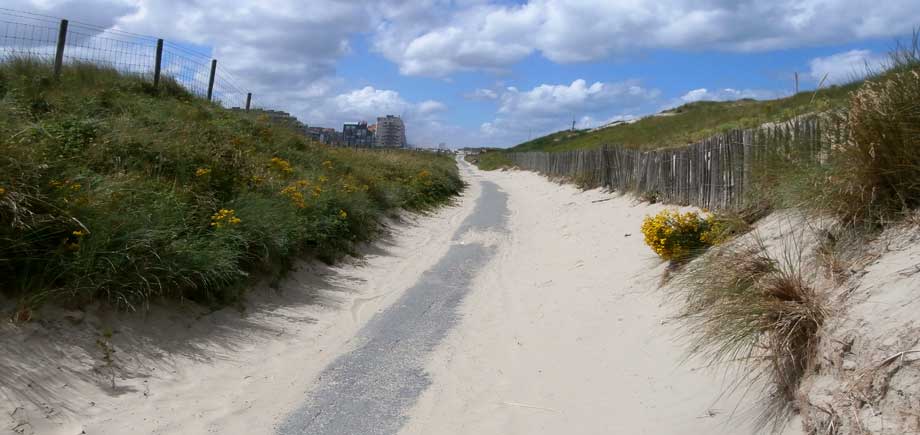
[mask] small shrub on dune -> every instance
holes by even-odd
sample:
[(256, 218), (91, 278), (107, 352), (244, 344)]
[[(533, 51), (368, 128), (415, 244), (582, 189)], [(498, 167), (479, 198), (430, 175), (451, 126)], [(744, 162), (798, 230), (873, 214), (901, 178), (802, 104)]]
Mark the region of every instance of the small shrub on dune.
[(707, 216), (703, 216), (695, 212), (687, 212), (682, 214), (673, 210), (664, 210), (654, 216), (648, 216), (644, 219), (641, 229), (646, 244), (664, 260), (684, 261), (697, 255), (711, 246), (719, 244), (737, 235), (747, 231), (748, 225), (741, 219), (728, 214), (715, 214)]
[(690, 265), (674, 287), (684, 303), (677, 318), (685, 325), (691, 344), (691, 355), (700, 356), (714, 365), (743, 363), (738, 369), (737, 388), (747, 388), (761, 382), (765, 388), (764, 409), (759, 422), (765, 426), (773, 423), (775, 428), (783, 424), (787, 415), (795, 406), (795, 395), (802, 377), (811, 366), (817, 343), (817, 334), (827, 315), (825, 302), (803, 274), (806, 269), (798, 246), (788, 247), (779, 258), (773, 257), (759, 240), (752, 243), (739, 243), (720, 248)]

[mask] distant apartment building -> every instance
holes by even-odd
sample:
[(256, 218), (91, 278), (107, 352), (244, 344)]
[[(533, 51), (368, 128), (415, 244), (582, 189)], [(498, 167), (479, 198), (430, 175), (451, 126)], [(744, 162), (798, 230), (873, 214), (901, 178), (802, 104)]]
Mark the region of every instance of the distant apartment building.
[(404, 123), (400, 117), (391, 115), (377, 118), (376, 137), (376, 146), (384, 148), (403, 148), (407, 146), (405, 127)]
[(317, 142), (329, 145), (340, 145), (342, 141), (341, 134), (333, 128), (315, 127), (309, 127), (307, 130), (307, 136)]
[(362, 121), (358, 122), (348, 122), (343, 125), (342, 136), (343, 146), (363, 148), (368, 148), (374, 146), (374, 134), (369, 130), (367, 122)]

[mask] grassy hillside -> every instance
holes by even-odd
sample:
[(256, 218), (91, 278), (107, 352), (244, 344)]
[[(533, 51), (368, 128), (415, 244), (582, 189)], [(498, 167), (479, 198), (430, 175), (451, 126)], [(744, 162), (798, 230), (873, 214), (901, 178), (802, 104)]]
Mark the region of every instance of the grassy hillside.
[(843, 86), (836, 86), (813, 92), (804, 92), (782, 99), (759, 101), (749, 99), (725, 102), (704, 101), (691, 103), (666, 111), (659, 115), (643, 118), (633, 123), (617, 125), (593, 132), (589, 130), (561, 131), (520, 144), (509, 150), (516, 151), (563, 151), (619, 144), (638, 149), (655, 149), (686, 145), (720, 132), (738, 128), (752, 128), (768, 122), (784, 120), (799, 115), (845, 105), (851, 92), (859, 87), (859, 82)]
[(133, 309), (153, 298), (166, 297), (218, 304), (235, 301), (253, 274), (281, 276), (297, 256), (310, 255), (329, 261), (351, 252), (355, 243), (371, 239), (378, 230), (380, 217), (397, 209), (424, 210), (444, 203), (463, 188), (452, 158), (425, 153), (352, 151), (311, 143), (293, 131), (271, 125), (267, 119), (232, 112), (193, 96), (169, 80), (158, 90), (140, 78), (89, 65), (66, 67), (60, 80), (52, 80), (49, 65), (25, 60), (10, 60), (0, 66), (0, 295), (19, 301), (21, 317), (28, 317), (29, 308), (50, 300), (77, 305), (99, 300)]

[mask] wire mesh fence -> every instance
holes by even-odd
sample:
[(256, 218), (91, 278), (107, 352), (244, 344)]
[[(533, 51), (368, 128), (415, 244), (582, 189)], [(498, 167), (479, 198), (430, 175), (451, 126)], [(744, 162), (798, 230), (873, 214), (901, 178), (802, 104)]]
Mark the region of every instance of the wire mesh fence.
[(193, 94), (209, 99), (228, 108), (234, 107), (247, 108), (251, 95), (238, 85), (239, 81), (208, 55), (179, 44), (149, 36), (31, 13), (4, 8), (0, 8), (0, 61), (11, 58), (30, 58), (62, 65), (84, 62), (111, 68), (123, 73), (141, 76), (155, 82), (156, 71), (160, 71), (161, 76), (173, 79)]

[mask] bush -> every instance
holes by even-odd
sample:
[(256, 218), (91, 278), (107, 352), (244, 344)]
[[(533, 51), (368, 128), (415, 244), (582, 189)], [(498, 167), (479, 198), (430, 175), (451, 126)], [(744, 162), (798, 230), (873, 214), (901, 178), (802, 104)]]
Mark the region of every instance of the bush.
[(727, 237), (725, 226), (713, 217), (703, 217), (695, 212), (680, 213), (672, 210), (663, 210), (654, 217), (648, 216), (644, 219), (641, 229), (646, 244), (657, 254), (665, 260), (685, 260), (703, 251), (710, 246), (721, 242)]
[(690, 265), (674, 287), (684, 300), (678, 319), (687, 326), (687, 333), (691, 339), (691, 353), (703, 357), (713, 364), (748, 363), (739, 369), (743, 374), (736, 382), (741, 389), (765, 380), (765, 406), (760, 422), (781, 424), (795, 404), (795, 395), (802, 377), (811, 366), (817, 343), (817, 334), (827, 315), (826, 302), (802, 273), (810, 268), (802, 261), (802, 247), (796, 243), (787, 247), (778, 260), (769, 253), (761, 241), (741, 243), (720, 248)]
[(464, 187), (452, 157), (405, 151), (360, 151), (333, 148), (310, 142), (297, 132), (272, 125), (267, 118), (229, 111), (187, 93), (167, 78), (158, 91), (138, 77), (87, 64), (66, 65), (60, 80), (53, 80), (50, 65), (31, 60), (13, 59), (0, 64), (0, 292), (28, 308), (49, 301), (79, 305), (98, 300), (132, 310), (159, 296), (221, 305), (234, 301), (253, 273), (281, 276), (298, 256), (308, 254), (330, 262), (351, 252), (355, 244), (375, 237), (381, 217), (398, 209), (427, 210), (447, 202)]

